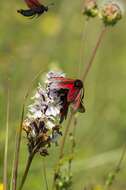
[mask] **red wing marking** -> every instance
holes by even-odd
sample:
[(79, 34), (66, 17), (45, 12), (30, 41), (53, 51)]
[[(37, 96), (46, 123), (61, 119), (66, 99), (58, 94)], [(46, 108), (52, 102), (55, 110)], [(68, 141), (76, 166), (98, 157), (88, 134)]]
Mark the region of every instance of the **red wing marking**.
[(41, 6), (40, 2), (37, 0), (25, 0), (26, 3), (29, 8), (35, 8)]

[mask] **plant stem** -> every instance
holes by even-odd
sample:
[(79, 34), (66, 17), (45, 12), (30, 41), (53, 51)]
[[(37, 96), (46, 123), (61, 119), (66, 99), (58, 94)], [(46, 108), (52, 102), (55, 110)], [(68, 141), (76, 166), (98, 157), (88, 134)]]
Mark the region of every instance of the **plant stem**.
[(28, 173), (33, 159), (35, 154), (35, 152), (34, 152), (30, 154), (28, 158), (26, 166), (23, 177), (22, 176), (21, 185), (19, 186), (19, 190), (23, 190), (22, 189), (27, 178)]
[(22, 127), (23, 123), (24, 115), (25, 102), (24, 101), (22, 109), (21, 120), (19, 128), (19, 131), (17, 131), (16, 138), (16, 143), (15, 154), (14, 167), (13, 176), (13, 180), (12, 189), (15, 190), (17, 189), (17, 180), (18, 172), (19, 158), (19, 154), (21, 141)]
[[(72, 112), (69, 118), (67, 125), (65, 129), (64, 135), (60, 146), (60, 150), (59, 157), (55, 173), (54, 174), (53, 184), (52, 189), (54, 189), (56, 180), (60, 169), (60, 162), (63, 157), (64, 151), (65, 142), (67, 137), (67, 135), (69, 131), (70, 127), (74, 114), (74, 112)], [(101, 32), (99, 36), (95, 47), (94, 48), (88, 63), (84, 73), (82, 76), (82, 80), (85, 81), (86, 78), (89, 71), (91, 67), (96, 54), (101, 42), (104, 35), (106, 31), (107, 27), (104, 27)]]
[(69, 178), (71, 176), (71, 172), (73, 157), (74, 153), (76, 144), (75, 139), (76, 128), (77, 124), (77, 120), (76, 115), (74, 115), (74, 119), (73, 130), (71, 134), (71, 139), (72, 137), (71, 141), (72, 145), (71, 143), (71, 152), (70, 153), (71, 155), (69, 159), (69, 164), (68, 168)]
[[(86, 69), (82, 78), (84, 81), (91, 67), (97, 51), (100, 44), (103, 36), (106, 30), (106, 27), (104, 27), (101, 32), (99, 36), (98, 40), (95, 47), (93, 51), (90, 59), (87, 65)], [(59, 159), (62, 159), (63, 155), (64, 147), (66, 139), (70, 126), (71, 122), (73, 118), (74, 113), (71, 113), (70, 117), (68, 121), (68, 123), (65, 129), (64, 135), (61, 143), (60, 150)]]
[(21, 183), (19, 187), (19, 190), (23, 190), (22, 189), (27, 178), (28, 173), (33, 159), (35, 155), (38, 151), (39, 147), (40, 148), (42, 144), (42, 142), (38, 142), (38, 144), (36, 144), (34, 148), (33, 148), (31, 153), (29, 155), (26, 166), (24, 173), (22, 178)]
[(126, 143), (125, 145), (124, 143), (123, 148), (120, 158), (119, 162), (117, 163), (116, 170), (120, 170), (121, 166), (122, 163), (126, 153)]
[[(16, 158), (14, 157), (13, 159), (13, 163), (12, 163), (11, 178), (10, 178), (10, 190), (13, 190), (13, 171), (14, 171), (14, 158)], [(14, 155), (15, 156), (15, 155)]]
[(74, 112), (71, 112), (67, 125), (65, 129), (65, 130), (61, 143), (60, 148), (59, 159), (62, 159), (64, 152), (64, 148), (66, 139), (69, 131), (70, 127), (74, 114)]
[(102, 40), (104, 35), (107, 30), (107, 27), (104, 26), (101, 31), (96, 44), (94, 48), (88, 63), (87, 64), (86, 68), (82, 76), (82, 81), (86, 81), (85, 80), (91, 67), (95, 57), (98, 49)]
[(74, 114), (74, 112), (71, 112), (67, 125), (65, 129), (65, 130), (61, 143), (60, 147), (60, 151), (58, 161), (56, 165), (56, 169), (54, 173), (54, 175), (52, 189), (54, 189), (56, 180), (57, 178), (58, 172), (59, 174), (60, 166), (60, 162), (63, 157), (64, 151), (64, 149), (66, 138), (68, 134), (71, 124)]
[(83, 59), (85, 51), (85, 43), (87, 35), (87, 30), (89, 19), (86, 19), (85, 24), (82, 30), (81, 37), (80, 53), (80, 60), (78, 68), (78, 73), (79, 77), (81, 73), (81, 68), (83, 61)]
[(43, 159), (43, 171), (45, 183), (46, 189), (47, 190), (49, 189), (48, 186), (47, 176), (46, 169), (45, 159)]
[(8, 162), (8, 145), (9, 131), (8, 133), (9, 127), (9, 111), (10, 107), (9, 92), (9, 88), (8, 86), (7, 93), (7, 103), (6, 118), (6, 131), (5, 135), (6, 133), (5, 138), (5, 145), (4, 160), (4, 167), (3, 182), (3, 189), (6, 190), (7, 190), (7, 185), (8, 181), (7, 176)]
[(113, 183), (117, 175), (120, 171), (122, 163), (124, 159), (126, 152), (126, 144), (122, 145), (124, 146), (119, 160), (113, 172), (109, 174), (109, 175), (105, 183), (105, 190), (108, 190), (109, 187), (112, 186)]

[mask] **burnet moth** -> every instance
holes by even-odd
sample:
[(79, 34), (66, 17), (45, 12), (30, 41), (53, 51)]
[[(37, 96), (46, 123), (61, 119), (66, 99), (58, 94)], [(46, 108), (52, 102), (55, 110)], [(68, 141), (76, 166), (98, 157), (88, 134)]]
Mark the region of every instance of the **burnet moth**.
[[(42, 4), (37, 0), (25, 0), (25, 2), (29, 8), (30, 9), (25, 10), (23, 9), (17, 10), (17, 12), (26, 17), (29, 17), (34, 18), (35, 16), (39, 16), (38, 17), (42, 15), (43, 13), (48, 11), (49, 6), (46, 6)], [(50, 5), (54, 5), (52, 4), (54, 3), (50, 4)]]
[(83, 82), (81, 80), (77, 79), (70, 79), (63, 77), (53, 77), (51, 78), (50, 79), (50, 87), (51, 91), (54, 90), (54, 94), (59, 94), (60, 100), (62, 103), (62, 109), (60, 110), (61, 118), (61, 123), (67, 116), (67, 114), (68, 110), (70, 104), (74, 112), (78, 112), (77, 111), (82, 113), (86, 111), (85, 110), (83, 103), (84, 93), (84, 89)]

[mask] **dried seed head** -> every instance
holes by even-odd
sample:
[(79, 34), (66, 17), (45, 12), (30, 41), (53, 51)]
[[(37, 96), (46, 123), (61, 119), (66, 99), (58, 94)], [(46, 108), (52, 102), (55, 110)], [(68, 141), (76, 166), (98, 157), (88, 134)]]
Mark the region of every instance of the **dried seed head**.
[(96, 17), (98, 14), (98, 6), (96, 0), (85, 0), (84, 5), (84, 7), (83, 14), (89, 17)]
[(112, 26), (116, 24), (122, 17), (122, 11), (120, 7), (117, 3), (110, 2), (106, 4), (105, 4), (101, 11), (100, 16), (106, 26), (110, 25)]

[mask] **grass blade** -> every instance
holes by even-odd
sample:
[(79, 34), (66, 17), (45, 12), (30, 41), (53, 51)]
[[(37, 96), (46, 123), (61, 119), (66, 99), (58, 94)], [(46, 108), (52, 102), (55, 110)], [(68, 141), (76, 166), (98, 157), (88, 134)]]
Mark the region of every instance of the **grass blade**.
[(6, 131), (5, 135), (6, 133), (5, 140), (5, 144), (4, 159), (4, 166), (3, 181), (3, 189), (6, 190), (7, 190), (7, 186), (8, 182), (7, 176), (8, 164), (8, 145), (9, 131), (9, 116), (10, 102), (9, 92), (9, 88), (8, 86), (7, 93), (7, 101), (6, 116)]

